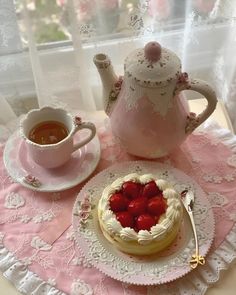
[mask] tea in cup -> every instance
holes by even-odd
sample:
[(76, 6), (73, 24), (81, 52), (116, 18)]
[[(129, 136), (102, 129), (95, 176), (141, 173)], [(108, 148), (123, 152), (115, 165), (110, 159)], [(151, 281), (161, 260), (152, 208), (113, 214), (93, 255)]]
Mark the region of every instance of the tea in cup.
[(35, 143), (42, 145), (50, 144), (54, 144), (59, 142), (61, 141), (68, 136), (69, 133), (66, 127), (63, 123), (56, 121), (45, 121), (40, 123), (33, 127), (29, 133), (29, 139)]
[[(60, 108), (42, 107), (44, 108), (31, 110), (21, 122), (20, 127), (20, 131), (22, 136), (25, 141), (30, 157), (39, 165), (45, 168), (56, 168), (66, 163), (70, 158), (72, 153), (85, 145), (92, 140), (96, 133), (96, 128), (94, 124), (90, 122), (82, 122), (80, 118), (78, 117), (73, 118), (71, 114)], [(83, 129), (89, 129), (90, 133), (86, 138), (76, 143), (73, 142), (74, 134)]]

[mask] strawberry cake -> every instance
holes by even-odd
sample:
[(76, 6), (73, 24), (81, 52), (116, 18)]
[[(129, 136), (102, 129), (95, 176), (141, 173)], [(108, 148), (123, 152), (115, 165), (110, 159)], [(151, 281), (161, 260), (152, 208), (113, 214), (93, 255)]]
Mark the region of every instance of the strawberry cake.
[(98, 218), (101, 229), (106, 239), (123, 252), (135, 255), (148, 255), (156, 253), (168, 247), (176, 237), (181, 225), (183, 214), (183, 210), (179, 195), (168, 182), (162, 179), (157, 179), (151, 174), (140, 175), (133, 173), (117, 179), (110, 185), (105, 188), (99, 201), (98, 208)]

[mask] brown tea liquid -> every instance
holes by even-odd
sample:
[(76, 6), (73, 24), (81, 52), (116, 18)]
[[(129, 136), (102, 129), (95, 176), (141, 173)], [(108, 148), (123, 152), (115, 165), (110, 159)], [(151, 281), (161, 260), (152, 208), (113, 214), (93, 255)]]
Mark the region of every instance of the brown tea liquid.
[(32, 128), (29, 134), (29, 138), (31, 141), (41, 145), (51, 144), (55, 144), (67, 137), (68, 133), (68, 131), (64, 124), (61, 123), (57, 121), (45, 121), (38, 124)]

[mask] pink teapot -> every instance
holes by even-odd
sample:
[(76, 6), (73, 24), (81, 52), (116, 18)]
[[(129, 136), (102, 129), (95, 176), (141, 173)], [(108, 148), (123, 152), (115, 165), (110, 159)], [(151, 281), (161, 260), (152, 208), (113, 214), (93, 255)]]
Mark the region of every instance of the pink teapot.
[[(213, 89), (204, 81), (197, 79), (190, 79), (187, 73), (181, 71), (181, 63), (179, 58), (171, 51), (162, 47), (156, 42), (150, 42), (143, 48), (137, 49), (130, 53), (125, 60), (123, 77), (117, 77), (114, 71), (108, 56), (104, 54), (97, 54), (94, 58), (94, 62), (99, 72), (103, 85), (104, 108), (110, 119), (112, 131), (115, 137), (128, 153), (148, 159), (158, 158), (166, 155), (183, 142), (190, 133), (207, 119), (213, 112), (217, 103), (216, 95)], [(181, 92), (187, 89), (193, 90), (200, 93), (207, 99), (208, 103), (207, 107), (201, 114), (197, 115), (189, 111), (188, 103)]]

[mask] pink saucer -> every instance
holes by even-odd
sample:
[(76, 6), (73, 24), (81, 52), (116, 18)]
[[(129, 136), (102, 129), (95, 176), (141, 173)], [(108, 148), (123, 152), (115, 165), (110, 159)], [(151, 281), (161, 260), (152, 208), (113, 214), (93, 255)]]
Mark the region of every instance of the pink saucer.
[(15, 181), (20, 183), (24, 186), (35, 191), (50, 192), (62, 191), (68, 189), (77, 185), (83, 181), (95, 170), (100, 158), (100, 143), (97, 136), (86, 145), (72, 154), (71, 160), (59, 168), (51, 169), (47, 169), (38, 165), (32, 160), (27, 152), (27, 148), (24, 141), (20, 136), (18, 130), (7, 141), (4, 151), (4, 164), (9, 174)]

